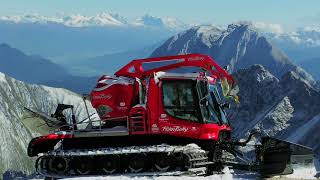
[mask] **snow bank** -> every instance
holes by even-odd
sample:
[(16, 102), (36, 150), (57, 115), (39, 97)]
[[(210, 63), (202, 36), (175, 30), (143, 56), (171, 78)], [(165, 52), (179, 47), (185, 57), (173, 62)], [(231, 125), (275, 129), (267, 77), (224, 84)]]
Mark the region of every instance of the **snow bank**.
[(290, 175), (285, 176), (288, 178), (297, 179), (316, 179), (315, 176), (317, 173), (315, 167), (311, 166), (305, 166), (307, 167), (302, 167), (294, 168), (294, 173)]
[[(205, 176), (198, 176), (194, 177), (190, 176), (155, 176), (149, 175), (151, 176), (135, 175), (129, 175), (111, 176), (106, 176), (86, 177), (81, 177), (65, 179), (66, 180), (132, 180), (130, 179), (139, 180), (232, 180), (233, 178), (233, 176), (229, 169), (227, 167), (223, 169), (223, 174), (217, 174), (209, 176), (203, 177)], [(244, 179), (248, 179), (249, 178), (244, 177)]]
[(5, 75), (5, 74), (0, 72), (0, 82), (6, 82)]

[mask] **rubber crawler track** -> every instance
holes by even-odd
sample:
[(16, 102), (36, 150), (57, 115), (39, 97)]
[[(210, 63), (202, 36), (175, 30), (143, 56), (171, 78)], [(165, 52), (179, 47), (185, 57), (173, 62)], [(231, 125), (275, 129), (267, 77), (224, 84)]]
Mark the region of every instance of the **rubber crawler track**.
[[(179, 172), (184, 174), (197, 175), (205, 175), (208, 169), (208, 165), (213, 164), (208, 159), (207, 153), (198, 146), (194, 144), (190, 144), (185, 146), (156, 145), (152, 146), (135, 146), (116, 148), (103, 148), (91, 150), (90, 149), (74, 150), (57, 150), (51, 151), (39, 157), (36, 162), (36, 168), (38, 173), (47, 177), (61, 177), (91, 175), (124, 174), (125, 173), (142, 173), (149, 172), (156, 173)], [(143, 167), (142, 169), (132, 168), (133, 165)], [(110, 166), (117, 167), (110, 169)], [(56, 164), (60, 162), (60, 167)], [(169, 166), (164, 166), (165, 163)]]

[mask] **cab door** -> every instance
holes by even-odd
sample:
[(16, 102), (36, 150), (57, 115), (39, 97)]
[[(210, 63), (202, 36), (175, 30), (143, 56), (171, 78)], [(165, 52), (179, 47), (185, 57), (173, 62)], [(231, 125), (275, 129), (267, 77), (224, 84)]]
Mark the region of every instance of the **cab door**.
[(197, 91), (196, 86), (196, 80), (176, 79), (163, 79), (160, 81), (159, 92), (160, 101), (159, 106), (159, 129), (162, 134), (168, 134), (177, 136), (181, 136), (194, 138), (198, 138), (200, 129), (202, 125), (202, 117), (201, 112), (199, 106), (199, 100)]

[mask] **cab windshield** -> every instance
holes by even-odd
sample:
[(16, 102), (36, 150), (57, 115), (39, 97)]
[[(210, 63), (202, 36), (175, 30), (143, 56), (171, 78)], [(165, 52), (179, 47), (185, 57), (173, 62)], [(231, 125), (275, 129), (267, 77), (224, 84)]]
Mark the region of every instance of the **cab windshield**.
[(181, 81), (171, 80), (162, 80), (163, 103), (165, 112), (174, 117), (185, 120), (195, 122), (204, 123), (208, 123), (227, 124), (228, 122), (225, 116), (225, 114), (220, 105), (221, 101), (217, 87), (213, 85), (208, 86), (207, 81), (185, 80)]
[(201, 122), (202, 118), (201, 117), (201, 113), (199, 107), (199, 101), (198, 94), (196, 88), (196, 81), (192, 80), (185, 80), (181, 81), (171, 80), (163, 80), (162, 83), (163, 98), (164, 110), (170, 115), (177, 118), (189, 121), (196, 122)]

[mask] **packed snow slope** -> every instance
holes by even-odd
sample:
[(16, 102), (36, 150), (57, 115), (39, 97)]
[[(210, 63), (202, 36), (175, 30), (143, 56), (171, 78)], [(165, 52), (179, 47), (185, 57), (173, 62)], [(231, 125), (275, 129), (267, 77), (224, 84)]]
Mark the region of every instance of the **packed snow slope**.
[[(53, 113), (58, 103), (72, 104), (75, 105), (75, 113), (78, 118), (81, 119), (85, 117), (85, 112), (82, 99), (79, 95), (68, 90), (37, 85), (28, 84), (14, 79), (0, 72), (0, 151), (0, 174), (2, 174), (8, 170), (15, 170), (30, 173), (34, 171), (33, 166), (33, 160), (27, 156), (27, 145), (31, 139), (33, 132), (29, 132), (24, 126), (21, 121), (23, 113), (23, 108), (27, 107), (50, 114)], [(93, 109), (89, 110), (93, 112)]]

